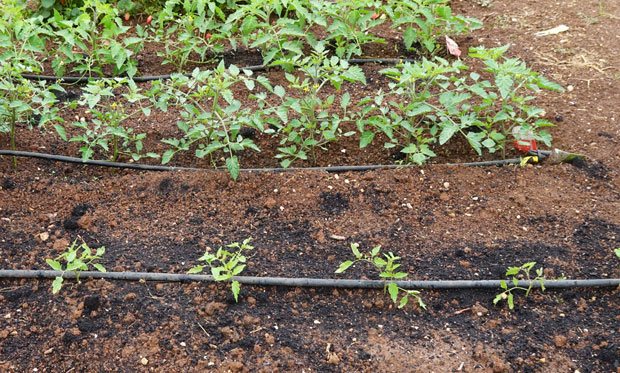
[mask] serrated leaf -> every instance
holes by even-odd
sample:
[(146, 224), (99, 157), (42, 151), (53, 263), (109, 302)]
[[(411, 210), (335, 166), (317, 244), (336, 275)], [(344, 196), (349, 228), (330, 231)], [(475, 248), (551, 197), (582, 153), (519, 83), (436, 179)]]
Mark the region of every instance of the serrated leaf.
[(279, 97), (282, 98), (284, 97), (286, 93), (284, 88), (282, 86), (278, 85), (277, 85), (273, 88), (274, 94), (275, 94)]
[(453, 123), (448, 123), (448, 124), (444, 126), (441, 133), (440, 132), (439, 141), (439, 145), (443, 145), (452, 138), (454, 134), (458, 132), (459, 128), (459, 126)]
[(404, 308), (408, 303), (409, 298), (406, 294), (406, 296), (403, 296), (400, 300), (398, 307), (400, 309)]
[(162, 156), (162, 164), (166, 164), (171, 160), (175, 153), (175, 151), (170, 149), (168, 150), (166, 150)]
[(66, 131), (64, 127), (58, 124), (57, 124), (53, 126), (59, 136), (63, 141), (68, 141)]
[(499, 75), (495, 78), (495, 83), (499, 90), (501, 98), (506, 99), (509, 95), (512, 89), (514, 82), (514, 81), (510, 76), (503, 74)]
[(410, 49), (417, 40), (417, 31), (412, 27), (408, 27), (403, 34), (403, 41), (406, 48), (406, 49)]
[(417, 297), (418, 304), (422, 309), (426, 310), (427, 306), (426, 305), (422, 299), (421, 297)]
[(188, 271), (188, 274), (195, 274), (203, 272), (204, 266), (199, 265), (192, 268)]
[(94, 268), (98, 270), (99, 272), (103, 272), (104, 273), (108, 271), (104, 268), (104, 266), (98, 263), (93, 263)]
[(235, 276), (240, 274), (246, 267), (246, 265), (241, 265), (234, 267), (234, 269), (232, 271), (232, 275)]
[(50, 259), (46, 259), (46, 262), (53, 270), (58, 271), (62, 271), (62, 265), (58, 261)]
[(494, 299), (493, 301), (493, 305), (494, 303), (495, 305), (503, 299), (502, 294), (497, 294)]
[(64, 279), (63, 278), (59, 276), (60, 277), (56, 277), (52, 283), (52, 292), (53, 294), (57, 294), (61, 289), (63, 284)]
[(359, 244), (355, 243), (352, 243), (351, 245), (351, 249), (353, 253), (356, 258), (357, 259), (361, 259), (363, 255), (362, 254), (359, 250)]
[(76, 259), (77, 251), (69, 251), (66, 257), (66, 261), (69, 263), (73, 262)]
[(231, 290), (235, 299), (236, 302), (238, 302), (238, 296), (240, 292), (240, 288), (241, 286), (239, 282), (235, 280), (233, 280), (231, 284)]
[(373, 140), (375, 136), (374, 132), (368, 131), (364, 131), (360, 137), (360, 141), (359, 146), (360, 148), (364, 148), (370, 144)]
[(349, 260), (349, 261), (342, 262), (339, 267), (335, 272), (335, 273), (339, 274), (345, 272), (354, 262)]
[(347, 92), (346, 92), (342, 95), (340, 104), (341, 108), (345, 109), (349, 106), (350, 102), (350, 94)]
[(382, 246), (378, 246), (374, 247), (371, 251), (371, 256), (374, 257), (379, 254), (381, 247)]
[(236, 156), (232, 156), (226, 159), (226, 166), (229, 173), (232, 179), (236, 181), (239, 175), (240, 168), (239, 164), (238, 159)]
[(230, 65), (228, 68), (229, 73), (233, 76), (235, 76), (239, 75), (240, 71), (240, 69), (235, 65)]
[(373, 261), (373, 264), (378, 267), (381, 268), (386, 267), (384, 266), (388, 263), (386, 261), (379, 257), (375, 257)]
[(365, 75), (363, 71), (360, 67), (356, 65), (357, 66), (352, 66), (348, 69), (342, 74), (343, 78), (351, 82), (359, 82), (365, 84), (366, 84), (366, 79)]
[(392, 282), (388, 284), (387, 289), (388, 287), (388, 292), (393, 303), (397, 303), (398, 294), (399, 290), (397, 285), (395, 285), (397, 284)]

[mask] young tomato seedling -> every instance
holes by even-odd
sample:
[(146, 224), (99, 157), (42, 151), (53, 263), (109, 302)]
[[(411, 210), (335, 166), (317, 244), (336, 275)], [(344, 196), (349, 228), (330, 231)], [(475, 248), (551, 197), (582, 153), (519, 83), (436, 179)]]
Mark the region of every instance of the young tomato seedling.
[[(509, 267), (506, 272), (506, 276), (513, 276), (509, 283), (501, 279), (500, 286), (503, 291), (495, 296), (493, 303), (496, 304), (503, 300), (506, 300), (510, 310), (514, 310), (514, 291), (520, 290), (525, 292), (525, 296), (528, 297), (535, 283), (538, 282), (542, 291), (544, 292), (545, 288), (544, 284), (546, 280), (545, 276), (543, 274), (543, 267), (536, 269), (536, 276), (532, 279), (531, 272), (536, 263), (537, 262), (528, 262), (519, 267)], [(522, 277), (524, 280), (529, 281), (529, 287), (524, 287), (519, 285), (519, 277)]]
[(244, 253), (255, 248), (250, 245), (251, 238), (247, 238), (241, 243), (236, 242), (225, 246), (226, 248), (220, 247), (214, 254), (207, 250), (203, 256), (197, 260), (206, 262), (206, 265), (198, 265), (192, 268), (187, 272), (190, 274), (197, 274), (202, 272), (205, 267), (210, 267), (212, 275), (215, 281), (227, 281), (231, 282), (231, 290), (236, 302), (238, 301), (238, 296), (240, 292), (240, 283), (232, 278), (242, 273), (246, 266), (247, 258)]
[[(421, 308), (426, 309), (426, 305), (423, 301), (418, 290), (410, 290), (399, 287), (395, 281), (407, 277), (408, 273), (397, 271), (401, 265), (398, 262), (401, 258), (390, 252), (381, 256), (381, 246), (375, 246), (369, 253), (363, 253), (359, 251), (359, 244), (352, 242), (351, 247), (355, 259), (342, 262), (335, 273), (339, 274), (344, 272), (350, 267), (358, 262), (367, 262), (373, 264), (379, 272), (379, 276), (386, 281), (385, 286), (393, 303), (398, 305), (398, 308), (402, 308), (407, 305), (410, 297), (414, 298), (418, 303)], [(398, 301), (399, 293), (402, 293), (402, 297)]]
[[(80, 283), (79, 276), (80, 272), (88, 270), (89, 266), (92, 265), (98, 272), (106, 272), (106, 269), (100, 264), (94, 262), (100, 260), (105, 252), (105, 247), (103, 246), (97, 249), (94, 255), (92, 250), (84, 241), (78, 246), (77, 241), (76, 239), (67, 249), (67, 250), (54, 259), (46, 259), (46, 262), (53, 270), (61, 272), (60, 276), (56, 276), (52, 284), (52, 293), (57, 294), (62, 288), (64, 280), (63, 275), (67, 272), (75, 272), (77, 282)], [(62, 262), (64, 261), (66, 263), (64, 269)]]
[[(111, 161), (116, 161), (125, 156), (137, 161), (144, 157), (159, 158), (157, 154), (150, 152), (144, 154), (143, 143), (146, 137), (145, 133), (134, 133), (134, 129), (124, 124), (131, 118), (138, 115), (150, 116), (151, 106), (147, 104), (147, 96), (143, 95), (140, 89), (132, 80), (123, 79), (91, 81), (83, 90), (82, 98), (78, 101), (69, 102), (67, 106), (72, 109), (76, 109), (78, 105), (86, 108), (89, 118), (74, 122), (71, 125), (80, 132), (68, 140), (64, 126), (56, 125), (55, 128), (59, 136), (66, 141), (81, 143), (80, 151), (84, 160), (92, 159), (98, 149), (104, 152)], [(119, 95), (129, 104), (125, 104), (114, 99), (119, 94), (117, 90), (122, 88), (128, 91)]]

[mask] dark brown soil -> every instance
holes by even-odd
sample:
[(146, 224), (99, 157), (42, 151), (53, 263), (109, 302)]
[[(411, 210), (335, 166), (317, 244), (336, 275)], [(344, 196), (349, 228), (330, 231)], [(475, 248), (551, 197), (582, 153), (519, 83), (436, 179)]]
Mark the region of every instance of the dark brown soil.
[[(226, 174), (209, 171), (201, 172), (151, 173), (113, 170), (21, 159), (16, 171), (7, 157), (0, 162), (0, 267), (7, 269), (45, 269), (45, 259), (58, 255), (69, 242), (80, 236), (92, 246), (106, 245), (107, 252), (102, 262), (108, 270), (186, 272), (206, 249), (252, 237), (255, 248), (244, 274), (258, 276), (376, 278), (370, 267), (358, 264), (344, 275), (333, 274), (340, 262), (350, 258), (349, 244), (358, 241), (365, 250), (377, 245), (400, 256), (410, 279), (499, 279), (507, 267), (533, 260), (544, 266), (547, 277), (588, 278), (620, 278), (620, 262), (612, 252), (620, 243), (619, 73), (620, 59), (615, 52), (620, 24), (620, 6), (614, 2), (572, 1), (553, 3), (533, 1), (495, 1), (488, 8), (471, 1), (454, 2), (455, 11), (483, 19), (486, 27), (470, 39), (457, 40), (462, 46), (513, 44), (511, 53), (572, 90), (562, 94), (548, 94), (537, 102), (559, 125), (552, 130), (557, 148), (588, 154), (588, 160), (571, 164), (528, 167), (470, 168), (433, 165), (422, 168), (337, 174), (308, 171), (276, 174), (243, 174), (235, 184)], [(51, 296), (49, 280), (1, 280), (0, 287), (0, 371), (259, 371), (412, 371), (617, 372), (620, 368), (620, 308), (618, 289), (583, 289), (534, 291), (528, 299), (518, 295), (514, 312), (492, 303), (496, 291), (423, 291), (427, 311), (410, 306), (398, 311), (382, 291), (243, 287), (237, 304), (226, 285), (139, 283), (86, 280), (78, 285), (69, 281), (58, 296)], [(376, 163), (390, 162), (387, 154), (355, 151), (355, 142), (326, 152), (319, 164)], [(77, 149), (38, 132), (20, 132), (20, 148), (74, 155)], [(175, 131), (173, 113), (152, 122), (141, 122), (140, 130), (157, 139)], [(538, 39), (532, 33), (566, 23), (570, 31)], [(456, 160), (476, 159), (456, 144), (451, 148)], [(243, 165), (274, 165), (274, 159), (249, 157)], [(175, 159), (179, 164), (205, 166), (188, 156)]]

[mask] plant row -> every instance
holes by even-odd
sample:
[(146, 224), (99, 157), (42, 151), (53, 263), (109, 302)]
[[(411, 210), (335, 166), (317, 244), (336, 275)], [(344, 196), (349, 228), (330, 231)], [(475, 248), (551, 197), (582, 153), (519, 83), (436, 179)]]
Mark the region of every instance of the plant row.
[[(360, 251), (359, 244), (353, 242), (350, 246), (354, 259), (341, 262), (335, 273), (340, 275), (358, 263), (369, 263), (378, 273), (379, 278), (385, 281), (384, 290), (388, 293), (391, 300), (399, 309), (404, 307), (408, 304), (410, 299), (414, 299), (420, 309), (427, 309), (419, 290), (405, 289), (399, 286), (397, 282), (408, 278), (408, 273), (403, 271), (400, 261), (401, 257), (397, 256), (391, 252), (386, 253), (381, 251), (381, 246), (376, 246), (367, 253)], [(247, 253), (254, 249), (250, 237), (241, 242), (234, 242), (214, 251), (209, 248), (198, 260), (199, 264), (189, 269), (188, 274), (199, 274), (208, 268), (215, 281), (230, 283), (231, 291), (236, 302), (240, 293), (241, 283), (234, 277), (241, 275), (247, 265), (248, 258)], [(46, 259), (46, 263), (55, 271), (61, 272), (52, 283), (52, 293), (57, 294), (63, 286), (65, 272), (75, 273), (78, 284), (81, 271), (87, 271), (91, 267), (100, 272), (106, 272), (105, 267), (99, 263), (105, 253), (105, 246), (94, 250), (84, 242), (78, 245), (76, 240), (62, 253), (54, 259)], [(520, 266), (509, 267), (505, 274), (510, 280), (500, 280), (500, 292), (493, 299), (494, 305), (505, 300), (510, 310), (515, 308), (514, 298), (516, 293), (523, 292), (527, 298), (537, 282), (544, 293), (546, 278), (542, 267), (535, 269), (536, 262), (529, 262)], [(520, 285), (519, 280), (530, 281), (527, 287)]]
[[(508, 47), (470, 49), (469, 56), (472, 63), (482, 62), (484, 68), (478, 74), (460, 60), (450, 61), (437, 57), (384, 69), (380, 72), (391, 81), (387, 87), (366, 97), (353, 99), (342, 84), (367, 84), (363, 69), (335, 56), (329, 56), (322, 43), (318, 42), (310, 56), (293, 58), (289, 62), (296, 67), (296, 73), (285, 73), (287, 87), (272, 84), (268, 78), (233, 66), (225, 68), (223, 63), (213, 70), (196, 70), (189, 76), (175, 73), (170, 80), (156, 81), (146, 90), (127, 79), (108, 79), (93, 81), (83, 87), (79, 98), (58, 105), (55, 97), (64, 95), (63, 87), (2, 75), (0, 86), (0, 131), (8, 134), (14, 148), (17, 123), (37, 122), (43, 126), (52, 124), (62, 139), (80, 144), (82, 159), (104, 156), (113, 161), (130, 158), (136, 161), (143, 157), (160, 158), (164, 165), (180, 152), (193, 152), (198, 159), (207, 157), (216, 168), (221, 158), (234, 180), (239, 174), (239, 152), (261, 150), (249, 134), (259, 133), (277, 143), (277, 158), (285, 168), (297, 161), (315, 162), (318, 152), (346, 137), (356, 136), (361, 149), (376, 143), (391, 152), (398, 151), (402, 156), (400, 162), (422, 164), (436, 155), (436, 149), (459, 135), (478, 153), (504, 151), (511, 142), (534, 138), (550, 146), (551, 135), (544, 129), (552, 124), (544, 118), (544, 110), (530, 103), (542, 89), (560, 91), (560, 86), (528, 68), (523, 61), (505, 56)], [(161, 139), (168, 149), (161, 154), (145, 151), (143, 144), (146, 134), (134, 132), (130, 124), (136, 117), (148, 117), (154, 109), (166, 113), (171, 107), (180, 112), (177, 125), (181, 137)], [(61, 111), (80, 108), (87, 114), (78, 121), (64, 122)]]
[(49, 61), (56, 75), (62, 76), (69, 72), (91, 76), (108, 74), (133, 76), (138, 72), (138, 56), (147, 42), (156, 42), (164, 64), (172, 64), (180, 71), (191, 65), (216, 62), (226, 50), (237, 50), (241, 47), (260, 50), (265, 65), (292, 68), (291, 60), (304, 54), (321, 39), (334, 56), (345, 59), (363, 55), (363, 46), (372, 43), (386, 43), (377, 27), (385, 23), (400, 34), (406, 49), (425, 56), (433, 55), (442, 49), (438, 39), (446, 35), (459, 35), (482, 26), (478, 20), (453, 14), (447, 0), (374, 0), (352, 1), (292, 0), (208, 1), (168, 0), (156, 16), (148, 18), (148, 24), (132, 26), (128, 25), (118, 7), (103, 0), (83, 0), (78, 8), (49, 8), (54, 2), (42, 2), (40, 11), (29, 12), (25, 0), (5, 0), (0, 7), (0, 56), (16, 68), (28, 72), (42, 71), (42, 62)]
[[(161, 155), (162, 163), (167, 163), (178, 153), (191, 151), (199, 158), (209, 157), (215, 167), (222, 156), (231, 176), (236, 179), (240, 168), (238, 153), (242, 151), (261, 151), (249, 133), (258, 132), (277, 141), (277, 156), (283, 168), (299, 160), (316, 160), (317, 152), (345, 137), (358, 136), (360, 149), (382, 140), (384, 148), (400, 151), (402, 162), (421, 164), (435, 156), (435, 149), (457, 136), (463, 136), (477, 153), (503, 151), (510, 141), (530, 138), (550, 144), (551, 136), (543, 129), (552, 124), (543, 118), (544, 110), (529, 103), (541, 89), (561, 90), (560, 86), (528, 68), (521, 60), (504, 57), (507, 47), (490, 49), (474, 48), (468, 53), (472, 60), (481, 60), (485, 67), (482, 75), (472, 71), (460, 60), (450, 62), (439, 57), (404, 64), (380, 71), (392, 81), (385, 91), (381, 90), (356, 101), (341, 87), (346, 83), (367, 84), (363, 70), (335, 56), (328, 57), (322, 43), (317, 43), (311, 56), (289, 60), (298, 69), (296, 74), (284, 73), (289, 86), (273, 85), (268, 78), (231, 66), (226, 69), (222, 63), (213, 70), (195, 70), (190, 76), (175, 74), (170, 80), (154, 82), (149, 89), (142, 89), (131, 80), (111, 79), (92, 81), (82, 89), (81, 96), (64, 104), (57, 103), (56, 97), (64, 93), (63, 87), (6, 76), (0, 80), (0, 116), (6, 119), (0, 127), (0, 132), (8, 133), (14, 148), (17, 123), (35, 119), (42, 125), (52, 123), (62, 139), (81, 144), (80, 150), (83, 160), (104, 155), (113, 162), (126, 157), (137, 161), (143, 157), (160, 158), (158, 154), (144, 151), (143, 142), (147, 134), (134, 132), (129, 123), (138, 116), (148, 116), (155, 110), (166, 112), (171, 106), (180, 110), (177, 126), (182, 136), (161, 140), (170, 148)], [(65, 123), (60, 113), (66, 108), (74, 109), (84, 107), (87, 114), (82, 120)], [(324, 94), (328, 87), (334, 88), (336, 93)], [(66, 133), (78, 133), (71, 138)]]

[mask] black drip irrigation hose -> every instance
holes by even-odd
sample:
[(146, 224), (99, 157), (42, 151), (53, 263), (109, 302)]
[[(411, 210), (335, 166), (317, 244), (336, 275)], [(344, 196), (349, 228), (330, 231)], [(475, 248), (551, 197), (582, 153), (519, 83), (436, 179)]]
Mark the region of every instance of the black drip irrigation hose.
[[(0, 270), (0, 278), (25, 279), (47, 279), (61, 276), (68, 279), (81, 278), (133, 281), (186, 282), (216, 282), (211, 275), (197, 275), (166, 273), (138, 272), (103, 272), (85, 271), (80, 273), (45, 270)], [(309, 278), (262, 277), (245, 276), (237, 276), (233, 278), (242, 284), (260, 286), (307, 287), (313, 287), (373, 289), (382, 288), (386, 285), (386, 281), (382, 280), (338, 279)], [(400, 287), (404, 289), (481, 289), (500, 288), (500, 280), (421, 280), (419, 281), (393, 281)], [(620, 279), (587, 279), (583, 280), (544, 280), (544, 288), (568, 288), (615, 287), (620, 286)], [(516, 286), (540, 288), (541, 284), (536, 281), (520, 280)]]
[[(31, 74), (21, 74), (22, 78), (29, 80), (40, 81), (48, 81), (68, 83), (80, 83), (97, 80), (101, 80), (119, 78), (128, 78), (130, 77), (109, 77), (87, 76), (58, 76)], [(415, 59), (403, 58), (360, 58), (347, 60), (351, 64), (367, 64), (372, 63), (388, 65), (395, 65), (406, 62), (415, 62)], [(160, 80), (169, 80), (173, 74), (164, 74), (162, 75), (147, 75), (130, 78), (135, 82), (146, 82)], [(241, 70), (260, 71), (265, 71), (273, 67), (270, 66), (262, 65), (254, 65), (252, 66), (240, 67)], [(183, 73), (184, 76), (191, 77), (192, 73)]]
[[(98, 166), (125, 169), (131, 169), (149, 171), (186, 171), (221, 172), (226, 170), (222, 168), (211, 169), (199, 168), (126, 163), (115, 162), (100, 160), (84, 160), (81, 158), (33, 152), (6, 150), (0, 150), (0, 156), (9, 156), (29, 158), (33, 158), (92, 166)], [(313, 167), (270, 168), (248, 168), (240, 169), (240, 172), (272, 172), (276, 173), (306, 171), (323, 171), (332, 173), (339, 172), (358, 172), (382, 169), (389, 169), (419, 167), (415, 165), (393, 165), (356, 165)], [(483, 167), (488, 166), (500, 166), (514, 164), (520, 164), (521, 159), (517, 158), (510, 159), (461, 163), (452, 163), (440, 164), (447, 166)]]

